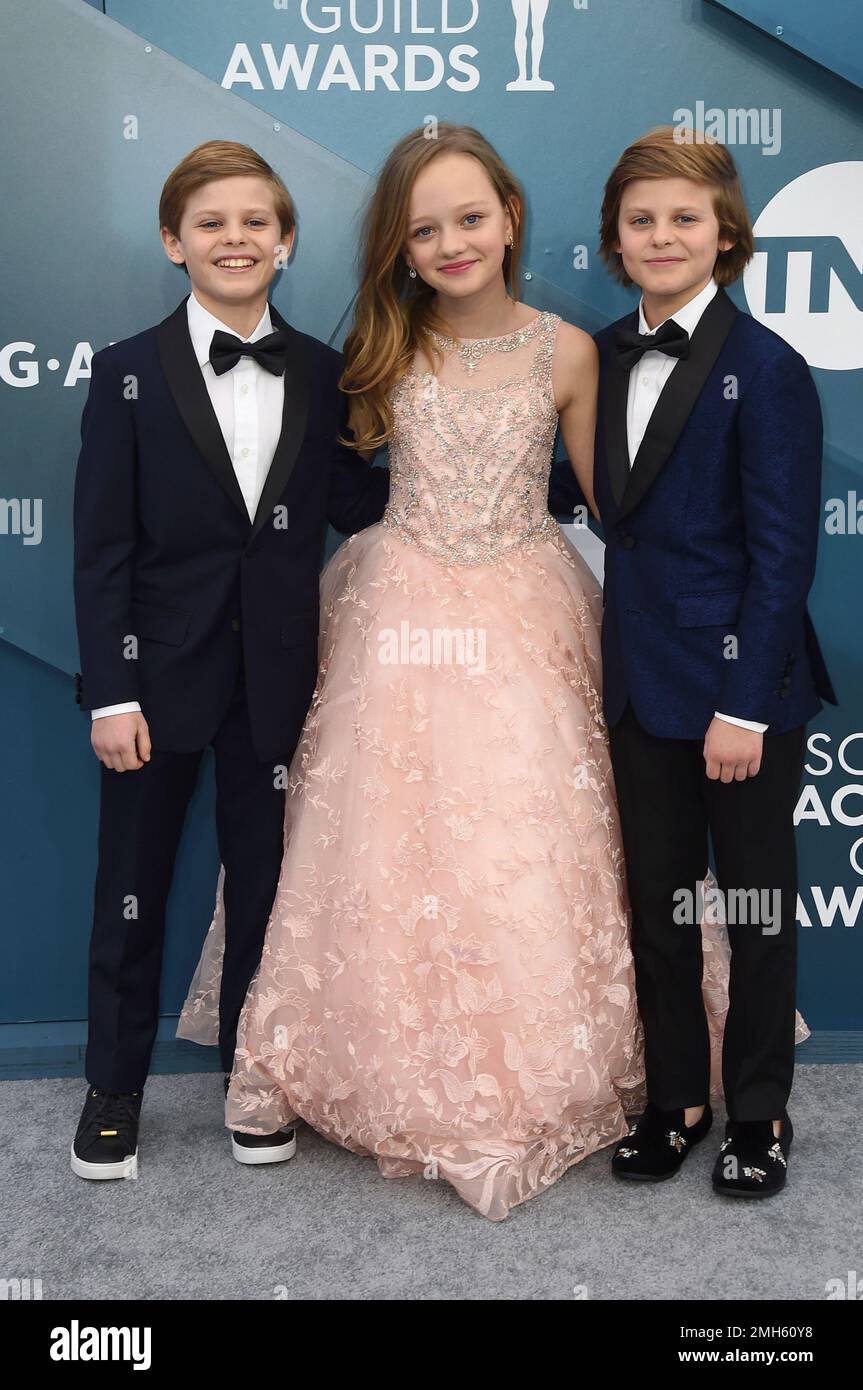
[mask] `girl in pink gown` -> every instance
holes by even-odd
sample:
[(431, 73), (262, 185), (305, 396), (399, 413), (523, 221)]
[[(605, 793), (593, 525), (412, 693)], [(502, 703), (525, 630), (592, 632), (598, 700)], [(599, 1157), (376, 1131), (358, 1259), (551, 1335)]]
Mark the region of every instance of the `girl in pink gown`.
[[(343, 543), (321, 575), (320, 679), (289, 773), (283, 865), (260, 964), (243, 1005), (225, 1124), (252, 1133), (269, 1133), (301, 1119), (354, 1153), (373, 1155), (386, 1178), (417, 1174), (447, 1180), (472, 1207), (493, 1221), (554, 1183), (569, 1167), (622, 1137), (644, 1097), (643, 1044), (636, 1004), (624, 862), (601, 697), (599, 584), (547, 510), (548, 482), (558, 417), (551, 374), (561, 319), (539, 311), (511, 333), (462, 341), (431, 332), (441, 356), (436, 375), (418, 353), (389, 392), (391, 493), (384, 519)], [(215, 1044), (224, 923), (220, 876), (215, 913), (180, 1021), (178, 1036)], [(719, 1061), (728, 980), (725, 928), (703, 924), (704, 996), (712, 1043), (713, 1094), (721, 1095)]]

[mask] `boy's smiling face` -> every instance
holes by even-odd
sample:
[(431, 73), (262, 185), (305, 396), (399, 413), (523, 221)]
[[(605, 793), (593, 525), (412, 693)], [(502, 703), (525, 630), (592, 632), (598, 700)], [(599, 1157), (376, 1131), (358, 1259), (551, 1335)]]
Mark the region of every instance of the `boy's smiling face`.
[(718, 251), (730, 249), (734, 242), (719, 238), (719, 224), (713, 205), (713, 194), (710, 186), (682, 178), (632, 180), (624, 189), (618, 217), (618, 240), (613, 249), (620, 252), (627, 275), (644, 291), (645, 303), (672, 313), (696, 294), (711, 279)]
[(185, 262), (196, 297), (217, 317), (225, 319), (225, 313), (264, 302), (275, 271), (289, 257), (294, 238), (294, 230), (283, 238), (270, 185), (259, 177), (243, 175), (214, 180), (196, 189), (186, 200), (178, 237), (162, 227), (162, 240), (169, 258), (177, 264)]

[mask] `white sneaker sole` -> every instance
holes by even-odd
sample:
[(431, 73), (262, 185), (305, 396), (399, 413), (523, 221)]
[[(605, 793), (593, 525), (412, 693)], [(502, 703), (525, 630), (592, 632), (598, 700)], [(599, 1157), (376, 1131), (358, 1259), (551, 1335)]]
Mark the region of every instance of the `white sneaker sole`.
[(297, 1147), (296, 1136), (287, 1143), (266, 1147), (246, 1148), (235, 1139), (232, 1132), (231, 1141), (233, 1157), (239, 1162), (246, 1165), (256, 1165), (276, 1163), (284, 1161), (294, 1156)]
[(95, 1163), (86, 1161), (80, 1158), (75, 1152), (73, 1143), (71, 1150), (71, 1167), (73, 1172), (80, 1177), (93, 1180), (128, 1179), (137, 1179), (137, 1151), (124, 1160), (111, 1163)]

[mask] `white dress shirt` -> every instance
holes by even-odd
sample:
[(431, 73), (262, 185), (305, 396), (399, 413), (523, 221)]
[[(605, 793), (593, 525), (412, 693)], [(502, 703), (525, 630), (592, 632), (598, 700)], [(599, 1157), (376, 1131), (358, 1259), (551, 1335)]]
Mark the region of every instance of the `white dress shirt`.
[[(209, 312), (191, 292), (187, 302), (188, 325), (193, 349), (219, 423), (249, 515), (252, 521), (280, 437), (284, 397), (284, 376), (271, 373), (252, 358), (243, 356), (235, 366), (221, 375), (216, 374), (209, 362), (209, 351), (214, 332), (220, 330), (240, 336)], [(138, 711), (142, 708), (136, 700), (91, 710), (91, 719), (118, 713)], [(255, 329), (244, 341), (253, 342), (273, 331), (268, 303)]]
[[(626, 424), (630, 468), (637, 454), (660, 393), (679, 360), (659, 351), (646, 351), (629, 373)], [(712, 278), (703, 289), (670, 317), (691, 336), (703, 312), (718, 291), (716, 283)], [(715, 716), (730, 723), (762, 733), (768, 728), (766, 724), (716, 712)], [(650, 329), (644, 315), (642, 296), (638, 309), (640, 334), (654, 334), (662, 324)]]

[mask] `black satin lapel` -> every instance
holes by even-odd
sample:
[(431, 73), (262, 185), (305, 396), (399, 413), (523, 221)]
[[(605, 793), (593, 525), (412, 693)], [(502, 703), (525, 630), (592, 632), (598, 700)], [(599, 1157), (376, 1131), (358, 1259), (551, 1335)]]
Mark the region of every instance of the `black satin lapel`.
[(199, 365), (196, 360), (188, 328), (187, 300), (184, 300), (172, 314), (157, 326), (157, 340), (160, 359), (170, 391), (192, 439), (221, 486), (249, 524), (249, 514)]
[(256, 512), (250, 540), (254, 538), (268, 522), (294, 468), (305, 433), (309, 407), (309, 372), (307, 356), (302, 349), (300, 335), (270, 304), (270, 315), (273, 326), (284, 330), (288, 335), (288, 342), (284, 383), (284, 398), (281, 432)]
[(629, 473), (619, 511), (621, 517), (627, 515), (641, 500), (672, 452), (739, 311), (721, 287), (703, 313), (691, 337), (689, 358), (678, 361), (660, 394), (649, 421), (642, 441)]
[[(605, 461), (612, 492), (618, 508), (623, 498), (630, 470), (627, 440), (626, 420), (629, 372), (619, 362), (615, 346), (613, 342), (607, 357), (607, 368), (603, 380), (603, 428), (605, 444)], [(621, 325), (630, 328), (638, 328), (637, 310)]]

